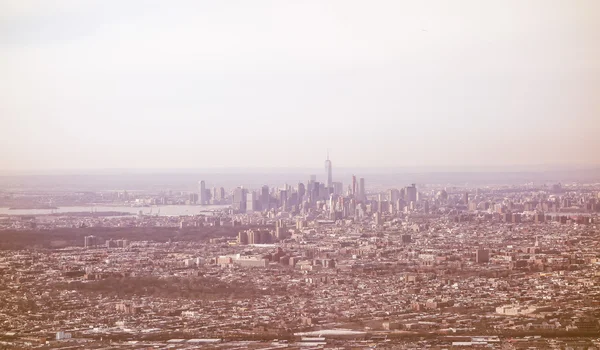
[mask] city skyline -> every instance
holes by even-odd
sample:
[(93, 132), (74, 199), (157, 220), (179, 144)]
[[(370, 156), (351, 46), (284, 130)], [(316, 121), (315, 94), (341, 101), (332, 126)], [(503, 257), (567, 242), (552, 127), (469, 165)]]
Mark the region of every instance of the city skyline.
[(195, 1), (189, 0), (0, 0), (0, 281), (0, 348), (30, 349), (446, 349), (600, 349), (600, 153), (600, 0), (252, 0)]

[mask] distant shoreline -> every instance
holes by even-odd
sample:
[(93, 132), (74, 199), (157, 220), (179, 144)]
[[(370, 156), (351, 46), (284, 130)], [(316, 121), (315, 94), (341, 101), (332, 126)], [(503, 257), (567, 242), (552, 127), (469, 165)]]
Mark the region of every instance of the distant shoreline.
[(115, 216), (131, 216), (135, 215), (135, 214), (128, 212), (108, 211), (104, 211), (102, 212), (73, 212), (55, 213), (47, 214), (45, 215), (54, 216), (63, 216), (84, 217), (92, 217)]
[(9, 210), (29, 210), (48, 209), (59, 209), (59, 208), (55, 206), (43, 205), (23, 205), (25, 206), (20, 206), (10, 207)]

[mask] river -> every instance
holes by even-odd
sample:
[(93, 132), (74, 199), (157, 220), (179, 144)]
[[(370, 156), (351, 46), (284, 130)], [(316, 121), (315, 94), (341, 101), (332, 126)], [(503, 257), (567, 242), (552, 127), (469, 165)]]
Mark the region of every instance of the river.
[(168, 205), (144, 207), (126, 206), (109, 206), (99, 205), (97, 206), (70, 206), (60, 207), (56, 209), (19, 209), (11, 210), (7, 207), (0, 207), (0, 215), (45, 215), (55, 213), (93, 212), (125, 212), (136, 216), (141, 210), (144, 215), (174, 216), (191, 215), (198, 215), (203, 212), (216, 210), (217, 211), (230, 207), (229, 205), (208, 205), (204, 206), (194, 205)]

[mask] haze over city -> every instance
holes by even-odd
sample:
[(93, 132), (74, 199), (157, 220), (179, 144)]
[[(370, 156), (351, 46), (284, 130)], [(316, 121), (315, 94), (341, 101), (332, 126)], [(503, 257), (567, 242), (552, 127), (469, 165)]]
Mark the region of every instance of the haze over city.
[(0, 0), (0, 349), (432, 349), (600, 349), (600, 0), (516, 0), (251, 0), (187, 1), (129, 0)]
[(570, 1), (347, 1), (172, 1), (3, 1), (0, 5), (0, 116), (0, 171), (85, 169), (312, 168), (330, 148), (338, 167), (459, 167), (545, 165), (599, 166), (600, 132), (599, 104), (600, 86), (600, 2), (592, 0)]

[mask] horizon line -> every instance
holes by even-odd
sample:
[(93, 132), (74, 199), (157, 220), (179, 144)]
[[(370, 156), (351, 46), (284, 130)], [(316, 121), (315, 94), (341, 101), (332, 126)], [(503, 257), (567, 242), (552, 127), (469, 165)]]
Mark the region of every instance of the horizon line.
[[(121, 168), (117, 167), (93, 168), (15, 169), (0, 169), (0, 176), (39, 175), (56, 175), (60, 174), (79, 175), (94, 173), (112, 173), (116, 172), (135, 173), (155, 172), (163, 174), (167, 173), (192, 172), (204, 172), (217, 173), (221, 171), (229, 172), (243, 170), (254, 172), (259, 171), (296, 171), (321, 172), (320, 167), (286, 166), (254, 166), (250, 167), (232, 166), (215, 166), (217, 167), (182, 168), (178, 167), (168, 168)], [(600, 164), (516, 164), (512, 165), (418, 165), (396, 166), (345, 166), (333, 167), (334, 171), (351, 171), (358, 170), (365, 172), (384, 171), (382, 172), (403, 171), (440, 172), (483, 172), (487, 171), (512, 172), (523, 172), (527, 171), (534, 172), (565, 170), (600, 170)]]

